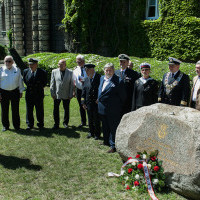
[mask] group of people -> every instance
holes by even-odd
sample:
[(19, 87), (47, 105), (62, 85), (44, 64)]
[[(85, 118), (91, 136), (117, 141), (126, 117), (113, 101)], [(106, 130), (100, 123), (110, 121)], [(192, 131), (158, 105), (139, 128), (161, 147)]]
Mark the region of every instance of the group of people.
[[(117, 128), (123, 115), (129, 112), (134, 111), (141, 107), (150, 105), (158, 102), (178, 106), (188, 106), (200, 110), (200, 60), (196, 64), (196, 71), (197, 75), (193, 81), (193, 87), (190, 93), (190, 87), (189, 76), (179, 70), (181, 61), (171, 57), (169, 59), (169, 72), (164, 75), (160, 88), (157, 81), (150, 77), (151, 67), (150, 63), (142, 63), (140, 66), (140, 74), (132, 69), (133, 65), (129, 57), (125, 53), (118, 56), (121, 69), (115, 70), (113, 63), (107, 63), (104, 67), (104, 76), (102, 76), (95, 71), (95, 65), (91, 64), (85, 64), (85, 60), (83, 55), (77, 55), (76, 60), (77, 66), (73, 71), (67, 68), (65, 59), (61, 59), (58, 63), (58, 68), (53, 70), (51, 74), (50, 88), (51, 96), (54, 102), (53, 114), (54, 118), (54, 125), (51, 129), (59, 129), (60, 123), (59, 110), (59, 106), (62, 100), (64, 111), (64, 115), (63, 126), (67, 129), (69, 120), (69, 110), (70, 100), (74, 97), (76, 97), (79, 105), (81, 120), (79, 127), (86, 126), (86, 111), (88, 116), (89, 133), (87, 138), (94, 137), (95, 141), (99, 139), (101, 134), (101, 125), (102, 123), (103, 141), (102, 145), (110, 146), (108, 153), (113, 153), (116, 151), (115, 146), (115, 136)], [(29, 68), (25, 69), (22, 77), (20, 69), (13, 65), (14, 61), (11, 56), (6, 56), (4, 60), (5, 65), (0, 68), (0, 95), (3, 131), (9, 130), (9, 104), (11, 101), (13, 127), (18, 131), (20, 128), (19, 102), (24, 90), (24, 83), (27, 85), (25, 98), (26, 102), (26, 116), (27, 130), (33, 129), (34, 125), (33, 110), (35, 106), (37, 120), (39, 129), (44, 129), (44, 106), (43, 102), (44, 96), (44, 88), (47, 83), (47, 73), (45, 70), (38, 68), (38, 60), (33, 58), (28, 59)]]

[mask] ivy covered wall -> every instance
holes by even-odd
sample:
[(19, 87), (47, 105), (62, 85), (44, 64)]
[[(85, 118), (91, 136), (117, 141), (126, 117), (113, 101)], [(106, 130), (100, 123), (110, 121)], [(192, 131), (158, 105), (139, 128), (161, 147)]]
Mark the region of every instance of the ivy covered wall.
[(159, 3), (160, 17), (156, 20), (145, 20), (146, 4), (146, 0), (78, 0), (64, 0), (66, 13), (63, 22), (66, 33), (66, 43), (69, 51), (73, 52), (94, 53), (106, 56), (116, 56), (120, 53), (126, 53), (132, 56), (147, 57), (155, 57), (159, 59), (165, 59), (169, 56), (173, 56), (186, 61), (196, 61), (200, 59), (200, 50), (199, 46), (200, 42), (200, 0), (160, 0)]

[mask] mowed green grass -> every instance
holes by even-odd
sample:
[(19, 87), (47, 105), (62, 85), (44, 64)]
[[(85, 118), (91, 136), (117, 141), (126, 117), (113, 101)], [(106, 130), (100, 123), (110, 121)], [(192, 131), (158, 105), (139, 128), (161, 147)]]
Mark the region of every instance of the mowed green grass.
[[(25, 99), (22, 98), (20, 104), (21, 126), (22, 130), (16, 133), (10, 125), (11, 131), (0, 132), (0, 200), (91, 200), (95, 199), (118, 200), (147, 200), (151, 198), (146, 194), (140, 195), (136, 193), (125, 191), (124, 187), (119, 183), (117, 178), (108, 178), (107, 173), (112, 172), (119, 173), (122, 163), (120, 157), (117, 153), (113, 154), (107, 154), (108, 147), (100, 146), (98, 141), (91, 139), (86, 139), (88, 128), (78, 129), (77, 127), (80, 123), (80, 119), (78, 105), (75, 97), (70, 104), (70, 120), (68, 129), (64, 129), (61, 122), (61, 129), (53, 132), (51, 128), (53, 125), (53, 102), (50, 96), (49, 87), (44, 90), (46, 95), (44, 100), (45, 114), (45, 130), (40, 132), (37, 128), (30, 131), (25, 130), (26, 126), (25, 119), (26, 112)], [(164, 200), (184, 199), (173, 192), (169, 192), (161, 194), (156, 194), (159, 199)], [(63, 117), (62, 104), (60, 108), (61, 120)], [(2, 129), (2, 124), (0, 127)]]

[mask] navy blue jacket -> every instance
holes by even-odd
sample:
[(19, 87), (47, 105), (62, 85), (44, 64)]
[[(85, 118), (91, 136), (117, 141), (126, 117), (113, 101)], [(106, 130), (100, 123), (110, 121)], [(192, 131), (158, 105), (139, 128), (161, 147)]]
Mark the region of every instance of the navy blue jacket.
[(98, 94), (98, 110), (99, 114), (104, 115), (112, 116), (114, 117), (118, 117), (122, 115), (122, 110), (124, 103), (126, 99), (126, 92), (125, 88), (124, 81), (120, 79), (117, 75), (114, 74), (109, 83), (104, 90), (103, 92), (102, 89), (104, 81), (104, 76), (102, 76), (100, 80), (100, 84)]

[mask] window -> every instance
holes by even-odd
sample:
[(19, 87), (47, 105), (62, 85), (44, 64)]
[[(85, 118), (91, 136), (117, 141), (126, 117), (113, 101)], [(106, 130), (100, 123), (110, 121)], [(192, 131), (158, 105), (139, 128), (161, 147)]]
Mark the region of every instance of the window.
[(159, 11), (158, 0), (147, 0), (146, 16), (146, 19), (158, 19), (159, 17)]

